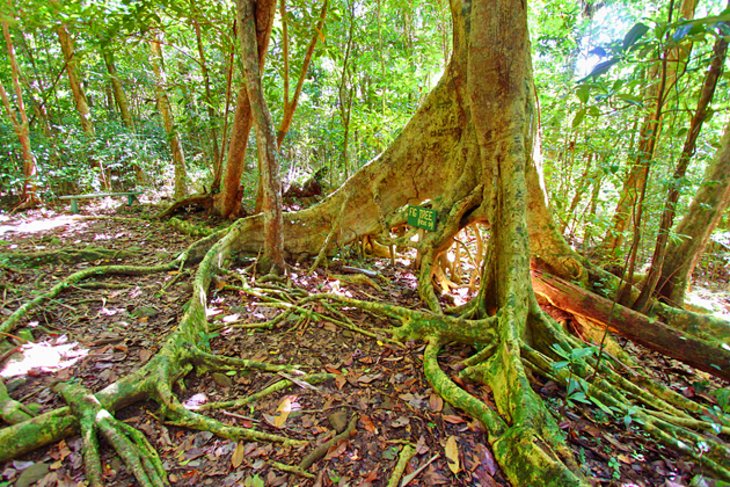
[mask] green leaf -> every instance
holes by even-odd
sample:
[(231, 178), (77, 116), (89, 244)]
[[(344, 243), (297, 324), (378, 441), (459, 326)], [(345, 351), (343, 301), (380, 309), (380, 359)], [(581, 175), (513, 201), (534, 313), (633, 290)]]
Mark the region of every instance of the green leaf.
[(642, 107), (643, 103), (641, 98), (634, 95), (632, 95), (624, 93), (619, 93), (621, 94), (617, 94), (617, 97), (622, 100), (632, 105)]
[(603, 62), (596, 65), (590, 74), (580, 81), (583, 81), (589, 78), (594, 78), (599, 76), (609, 71), (611, 67), (619, 62), (620, 58), (613, 58)]
[(590, 88), (589, 86), (585, 84), (580, 84), (576, 90), (576, 95), (580, 101), (584, 104), (587, 103), (590, 95)]
[(589, 398), (589, 400), (605, 413), (609, 416), (613, 416), (613, 412), (611, 408), (610, 408), (598, 399), (592, 395), (591, 395), (587, 397)]
[(622, 50), (626, 51), (626, 50), (631, 48), (634, 44), (650, 30), (648, 26), (640, 22), (633, 26), (623, 39)]
[(586, 110), (587, 109), (583, 108), (577, 112), (575, 117), (574, 118), (572, 123), (572, 127), (573, 129), (577, 129), (580, 125), (584, 119), (586, 114)]

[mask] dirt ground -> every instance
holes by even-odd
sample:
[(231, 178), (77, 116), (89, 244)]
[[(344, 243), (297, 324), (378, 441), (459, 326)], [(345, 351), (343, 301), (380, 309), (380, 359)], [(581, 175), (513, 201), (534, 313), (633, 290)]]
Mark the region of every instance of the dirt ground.
[[(225, 422), (309, 441), (309, 445), (300, 449), (256, 442), (236, 442), (160, 423), (155, 404), (136, 404), (117, 413), (120, 418), (142, 431), (158, 450), (173, 485), (385, 486), (405, 444), (417, 449), (404, 474), (412, 486), (448, 485), (479, 486), (508, 485), (494, 460), (481, 426), (434, 395), (422, 375), (423, 343), (394, 344), (344, 328), (335, 320), (313, 320), (305, 313), (293, 314), (274, 329), (251, 329), (252, 324), (269, 321), (283, 311), (268, 301), (238, 290), (237, 286), (254, 283), (249, 261), (241, 261), (214, 283), (207, 315), (218, 331), (205, 336), (215, 353), (293, 365), (309, 373), (331, 373), (334, 377), (313, 387), (295, 386), (241, 406), (223, 404), (205, 412)], [(33, 315), (23, 326), (33, 330), (34, 342), (19, 346), (14, 353), (0, 352), (0, 374), (14, 398), (44, 411), (64, 405), (51, 388), (55, 382), (76, 379), (95, 392), (148, 361), (180, 319), (191, 291), (189, 269), (137, 277), (109, 277), (72, 286)], [(63, 208), (36, 210), (20, 215), (0, 214), (0, 317), (6, 317), (21, 304), (76, 270), (105, 263), (153, 264), (167, 262), (196, 239), (174, 231), (166, 222), (145, 219), (156, 207), (85, 205), (80, 216), (72, 216)], [(703, 472), (702, 466), (652, 442), (631, 418), (610, 416), (589, 404), (566, 405), (561, 387), (536, 375), (533, 385), (554, 411), (585, 474), (596, 485), (685, 486)], [(285, 289), (339, 293), (360, 299), (388, 301), (419, 308), (414, 274), (406, 258), (395, 261), (361, 257), (355, 251), (332, 260), (328, 267), (307, 275), (307, 262), (292, 266)], [(70, 437), (54, 445), (0, 465), (0, 485), (85, 485), (79, 437)], [(231, 372), (188, 376), (177, 392), (191, 410), (248, 396), (281, 379), (276, 374)], [(711, 390), (723, 384), (688, 367), (630, 343), (622, 342), (641, 364), (668, 386), (700, 401), (715, 403)], [(33, 267), (19, 267), (6, 255), (98, 246), (120, 252), (104, 260), (73, 262), (48, 261)], [(274, 462), (295, 465), (317, 445), (329, 440), (355, 414), (357, 421), (354, 435), (329, 449), (310, 469), (311, 479), (281, 471)], [(475, 350), (456, 346), (445, 348), (439, 363), (468, 391), (489, 403), (492, 394), (485, 386), (457, 380), (460, 362)], [(106, 485), (124, 486), (136, 483), (105, 447), (104, 473)], [(380, 335), (393, 324), (355, 309), (343, 311), (351, 323)], [(377, 277), (353, 283), (352, 275), (362, 275), (349, 267), (373, 270)], [(226, 223), (193, 216), (197, 225), (220, 226)]]

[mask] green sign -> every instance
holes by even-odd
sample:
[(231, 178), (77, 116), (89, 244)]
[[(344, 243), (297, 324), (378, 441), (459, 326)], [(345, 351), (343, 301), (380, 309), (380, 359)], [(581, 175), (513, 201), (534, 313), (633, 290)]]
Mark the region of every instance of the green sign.
[(435, 210), (416, 206), (409, 205), (408, 210), (408, 216), (407, 221), (408, 225), (432, 231), (436, 231), (437, 217), (437, 213)]

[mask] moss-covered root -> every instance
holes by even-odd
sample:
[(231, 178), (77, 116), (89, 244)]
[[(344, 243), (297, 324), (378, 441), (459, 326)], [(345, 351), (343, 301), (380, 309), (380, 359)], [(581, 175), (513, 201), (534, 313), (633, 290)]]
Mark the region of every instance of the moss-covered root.
[(83, 455), (88, 482), (94, 487), (103, 485), (101, 461), (97, 433), (102, 434), (107, 441), (115, 450), (140, 484), (145, 487), (168, 485), (167, 476), (157, 453), (146, 438), (138, 431), (113, 417), (109, 411), (103, 408), (95, 396), (81, 385), (72, 383), (65, 383), (58, 386), (59, 391), (71, 408), (79, 422), (83, 444)]
[(202, 225), (196, 225), (187, 221), (173, 217), (168, 220), (167, 224), (180, 233), (194, 237), (203, 237), (211, 235), (214, 231), (210, 228)]
[[(283, 390), (295, 385), (295, 381), (288, 379), (284, 379), (274, 383), (255, 393), (238, 399), (227, 401), (213, 402), (202, 405), (200, 409), (203, 410), (227, 408), (240, 408), (256, 401), (264, 397)], [(296, 382), (304, 382), (312, 386), (332, 379), (336, 376), (330, 373), (319, 373), (306, 375), (298, 378)]]
[(246, 428), (232, 426), (199, 413), (189, 410), (183, 406), (168, 386), (163, 383), (159, 384), (155, 393), (156, 399), (162, 407), (162, 412), (168, 424), (203, 431), (208, 431), (220, 437), (236, 440), (262, 441), (267, 442), (280, 443), (286, 446), (302, 446), (307, 444), (308, 442)]
[(400, 453), (398, 461), (391, 475), (388, 483), (388, 487), (396, 487), (398, 486), (407, 466), (409, 461), (412, 459), (416, 452), (415, 448), (411, 445), (404, 445)]
[(9, 424), (16, 424), (31, 419), (33, 413), (24, 405), (20, 402), (14, 400), (10, 397), (4, 382), (0, 379), (0, 419)]
[[(439, 341), (432, 339), (426, 349), (424, 355), (424, 370), (425, 376), (435, 391), (452, 405), (463, 410), (472, 417), (481, 421), (486, 428), (496, 459), (513, 485), (540, 485), (561, 487), (586, 485), (585, 481), (570, 470), (555, 451), (555, 439), (545, 437), (544, 431), (548, 428), (538, 428), (535, 424), (538, 418), (545, 420), (540, 412), (530, 415), (518, 409), (527, 408), (540, 409), (540, 405), (530, 404), (531, 397), (526, 401), (522, 389), (526, 380), (514, 382), (515, 386), (504, 387), (515, 391), (503, 393), (510, 396), (509, 402), (522, 401), (521, 405), (504, 414), (512, 419), (510, 425), (497, 413), (456, 385), (443, 371), (438, 364)], [(471, 368), (473, 375), (480, 375), (486, 372), (499, 376), (503, 373), (489, 369), (502, 367), (499, 363), (504, 357), (498, 351), (489, 362), (485, 363), (485, 370)]]
[(57, 264), (59, 263), (70, 264), (106, 259), (125, 258), (136, 255), (136, 252), (128, 250), (118, 250), (89, 246), (81, 249), (72, 247), (48, 251), (44, 251), (25, 253), (0, 253), (0, 260), (6, 260), (10, 265), (24, 267), (35, 267), (50, 263)]
[(64, 290), (68, 287), (90, 277), (110, 275), (142, 275), (175, 269), (180, 264), (176, 261), (154, 266), (142, 266), (112, 265), (93, 267), (76, 272), (67, 277), (52, 287), (49, 291), (38, 296), (34, 299), (21, 306), (0, 324), (0, 334), (6, 334), (12, 332), (22, 319), (23, 319), (32, 311), (48, 301), (55, 298)]

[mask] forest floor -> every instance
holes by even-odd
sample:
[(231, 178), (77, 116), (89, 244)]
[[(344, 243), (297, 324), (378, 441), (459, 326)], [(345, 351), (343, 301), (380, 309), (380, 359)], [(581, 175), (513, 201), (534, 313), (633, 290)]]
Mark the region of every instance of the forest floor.
[[(154, 403), (139, 403), (117, 413), (119, 418), (145, 433), (160, 454), (173, 486), (386, 485), (404, 444), (414, 445), (416, 453), (405, 471), (411, 485), (508, 485), (495, 463), (481, 426), (433, 394), (422, 374), (423, 343), (392, 344), (341, 328), (336, 323), (296, 314), (271, 331), (245, 328), (246, 324), (268, 321), (282, 311), (233, 287), (255, 280), (244, 262), (216, 281), (209, 297), (208, 320), (220, 329), (206, 337), (214, 352), (282, 364), (298, 364), (306, 372), (334, 374), (334, 379), (311, 388), (295, 388), (270, 395), (243, 407), (205, 411), (224, 422), (311, 441), (309, 446), (300, 449), (263, 443), (233, 441), (160, 423)], [(190, 269), (136, 277), (109, 277), (74, 285), (34, 314), (27, 326), (34, 329), (34, 340), (0, 363), (0, 374), (14, 398), (47, 410), (64, 405), (51, 388), (55, 382), (76, 379), (95, 392), (148, 361), (178, 322), (191, 292)], [(168, 261), (196, 239), (175, 232), (165, 222), (139, 219), (157, 208), (141, 206), (112, 210), (86, 204), (81, 216), (71, 216), (64, 208), (31, 211), (21, 215), (0, 214), (0, 253), (20, 254), (92, 246), (129, 252), (107, 260), (74, 263), (46, 262), (22, 269), (0, 259), (0, 317), (5, 317), (24, 302), (76, 270), (105, 263), (155, 264)], [(589, 404), (565, 405), (562, 387), (536, 376), (533, 384), (557, 415), (585, 475), (597, 485), (686, 486), (704, 470), (700, 465), (652, 442), (630, 417), (611, 417)], [(312, 293), (331, 292), (367, 300), (388, 301), (415, 308), (419, 306), (414, 275), (406, 260), (354, 259), (330, 261), (329, 267), (307, 275), (307, 263), (290, 268), (289, 285)], [(77, 485), (84, 480), (80, 438), (70, 437), (44, 449), (0, 465), (0, 485)], [(252, 394), (282, 378), (274, 374), (230, 372), (187, 376), (184, 390), (177, 391), (189, 409), (199, 408), (212, 401), (226, 401)], [(687, 396), (713, 404), (709, 389), (724, 385), (684, 365), (627, 342), (624, 346), (660, 381)], [(334, 446), (310, 470), (316, 478), (306, 479), (275, 469), (271, 461), (296, 464), (316, 445), (328, 440), (355, 412), (359, 418), (354, 436)], [(135, 482), (105, 447), (104, 478), (106, 485), (125, 486)], [(350, 321), (368, 331), (389, 328), (392, 324), (355, 309), (345, 310)], [(446, 347), (439, 360), (454, 378), (460, 361), (475, 351), (465, 347)], [(354, 284), (346, 266), (371, 269), (378, 276)], [(490, 401), (490, 392), (484, 386), (453, 379), (481, 400)], [(193, 217), (195, 223), (216, 226), (222, 223)], [(554, 310), (547, 310), (563, 321), (571, 319)], [(719, 304), (729, 310), (730, 299)]]

